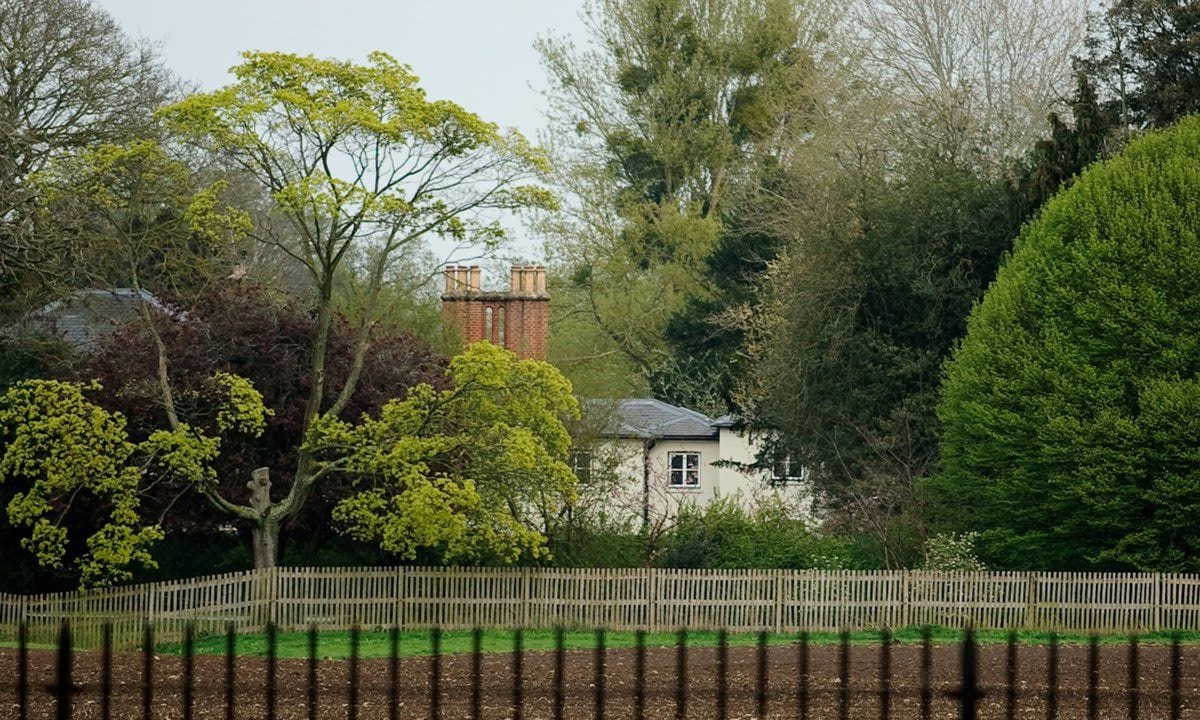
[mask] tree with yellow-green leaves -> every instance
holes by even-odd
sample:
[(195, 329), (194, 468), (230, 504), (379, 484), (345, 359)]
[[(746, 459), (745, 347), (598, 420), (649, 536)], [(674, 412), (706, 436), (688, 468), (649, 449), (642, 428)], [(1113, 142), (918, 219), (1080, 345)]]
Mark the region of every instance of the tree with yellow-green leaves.
[[(348, 420), (324, 415), (312, 426), (301, 451), (311, 458), (317, 478), (339, 475), (347, 479), (347, 491), (334, 508), (333, 519), (341, 532), (408, 560), (433, 556), (448, 562), (510, 562), (547, 557), (546, 539), (577, 497), (577, 480), (567, 462), (571, 439), (564, 422), (580, 418), (570, 384), (553, 366), (541, 361), (519, 360), (509, 350), (479, 342), (451, 361), (442, 389), (424, 383), (411, 389), (406, 398), (389, 401), (377, 415)], [(123, 415), (106, 410), (88, 398), (99, 386), (44, 380), (18, 382), (0, 397), (0, 482), (16, 489), (7, 509), (9, 523), (27, 532), (22, 544), (45, 566), (62, 569), (73, 562), (85, 587), (128, 580), (136, 567), (155, 567), (149, 550), (163, 535), (157, 524), (142, 517), (139, 497), (149, 484), (171, 481), (219, 503), (214, 462), (232, 436), (259, 437), (271, 414), (257, 390), (242, 377), (217, 372), (211, 377), (211, 396), (220, 399), (194, 425), (184, 424), (154, 432), (140, 442), (131, 439)]]
[[(372, 53), (366, 65), (283, 53), (249, 52), (234, 70), (235, 82), (217, 91), (193, 95), (161, 112), (169, 127), (195, 146), (222, 158), (257, 181), (273, 200), (273, 220), (251, 229), (251, 238), (291, 257), (310, 277), (316, 328), (309, 354), (310, 369), (301, 436), (337, 422), (354, 395), (378, 317), (380, 298), (390, 271), (431, 235), (465, 244), (494, 246), (505, 238), (500, 213), (553, 206), (553, 197), (537, 183), (549, 169), (544, 155), (517, 132), (506, 132), (449, 101), (428, 99), (411, 69), (383, 53)], [(281, 526), (299, 513), (319, 482), (339, 469), (307, 441), (298, 448), (288, 487), (272, 489), (268, 467), (255, 470), (248, 499), (228, 498), (212, 491), (206, 496), (221, 513), (252, 528), (256, 568), (275, 564)], [(352, 259), (365, 258), (361, 271), (366, 279), (359, 291), (349, 369), (336, 387), (326, 383), (330, 333), (336, 315), (334, 287)], [(160, 374), (162, 397), (172, 417), (169, 369)], [(181, 421), (171, 419), (172, 428), (177, 432)]]
[(577, 479), (567, 462), (571, 440), (563, 420), (579, 419), (579, 408), (568, 382), (556, 368), (542, 361), (518, 360), (512, 352), (483, 341), (472, 345), (449, 363), (449, 387), (441, 391), (424, 384), (413, 389), (405, 399), (387, 403), (378, 415), (353, 423), (331, 417), (318, 423), (309, 439), (309, 449), (324, 466), (349, 474), (354, 490), (335, 507), (334, 518), (348, 534), (410, 560), (421, 550), (430, 550), (447, 562), (497, 561), (547, 557), (546, 538), (576, 498)]
[[(29, 531), (21, 543), (46, 567), (63, 568), (72, 557), (84, 586), (106, 585), (130, 578), (132, 566), (155, 567), (149, 549), (163, 535), (155, 523), (147, 524), (139, 514), (139, 493), (147, 482), (165, 476), (184, 478), (202, 492), (216, 480), (209, 464), (220, 448), (220, 437), (182, 423), (177, 430), (158, 432), (138, 444), (129, 439), (124, 418), (88, 400), (87, 393), (99, 387), (48, 380), (32, 380), (18, 383), (0, 395), (0, 482), (17, 488), (6, 508), (9, 524)], [(211, 378), (215, 390), (225, 396), (214, 423), (219, 431), (261, 434), (269, 411), (263, 407), (261, 396), (241, 378), (218, 373)], [(72, 536), (68, 528), (86, 526), (87, 537)]]

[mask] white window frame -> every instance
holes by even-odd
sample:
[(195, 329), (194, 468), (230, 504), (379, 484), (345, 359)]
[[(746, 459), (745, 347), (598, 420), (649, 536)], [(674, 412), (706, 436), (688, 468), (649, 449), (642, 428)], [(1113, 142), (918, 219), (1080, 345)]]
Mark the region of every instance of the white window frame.
[(594, 458), (591, 450), (583, 449), (574, 449), (569, 456), (569, 463), (572, 471), (580, 484), (590, 484), (594, 468)]
[[(668, 452), (667, 485), (669, 490), (680, 491), (699, 491), (702, 486), (702, 477), (701, 468), (703, 467), (702, 456), (699, 451), (683, 450)], [(694, 456), (696, 462), (692, 468), (688, 466), (688, 456)], [(694, 476), (696, 482), (692, 483), (687, 482), (689, 475)], [(675, 467), (677, 457), (679, 461), (679, 467)]]
[(800, 463), (793, 460), (790, 453), (772, 462), (770, 470), (770, 480), (773, 485), (792, 485), (806, 482), (808, 478), (808, 469)]

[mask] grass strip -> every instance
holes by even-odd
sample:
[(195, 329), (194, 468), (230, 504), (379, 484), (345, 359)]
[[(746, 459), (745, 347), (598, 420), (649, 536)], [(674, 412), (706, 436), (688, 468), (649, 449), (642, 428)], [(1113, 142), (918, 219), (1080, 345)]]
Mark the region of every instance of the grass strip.
[[(344, 631), (324, 631), (318, 636), (318, 655), (324, 659), (346, 659), (349, 654), (349, 633)], [(390, 648), (389, 633), (385, 630), (364, 630), (360, 636), (359, 655), (363, 658), (388, 658)], [(277, 635), (277, 658), (306, 658), (308, 650), (307, 634), (302, 632), (282, 632)], [(400, 632), (400, 657), (424, 656), (430, 654), (430, 634), (426, 629)], [(470, 653), (472, 645), (471, 632), (463, 630), (447, 630), (442, 633), (442, 654)], [(235, 640), (238, 656), (261, 657), (266, 655), (265, 634), (239, 634)], [(487, 653), (511, 652), (513, 640), (512, 631), (488, 630), (483, 633), (482, 650)], [(550, 630), (525, 630), (523, 639), (525, 651), (544, 651), (554, 649), (554, 632)], [(591, 650), (595, 648), (595, 634), (590, 631), (571, 630), (565, 633), (565, 647), (572, 650)], [(224, 654), (225, 642), (223, 636), (197, 638), (194, 651), (199, 654)], [(633, 648), (635, 644), (635, 633), (631, 632), (606, 632), (606, 646), (611, 649)], [(931, 641), (938, 645), (957, 644), (962, 638), (962, 631), (946, 628), (932, 628)], [(688, 633), (689, 647), (712, 647), (717, 645), (717, 632), (694, 631)], [(892, 632), (893, 642), (904, 645), (920, 644), (921, 628), (905, 628)], [(1047, 645), (1052, 635), (1047, 632), (1022, 631), (1016, 636), (1022, 645)], [(676, 640), (676, 633), (647, 633), (647, 647), (674, 647)], [(878, 644), (882, 636), (877, 630), (850, 633), (850, 643), (856, 645)], [(1003, 631), (977, 631), (976, 638), (980, 644), (1001, 644), (1007, 642), (1008, 634)], [(810, 633), (809, 642), (815, 645), (835, 645), (841, 641), (838, 633)], [(755, 633), (728, 634), (729, 646), (752, 646), (758, 641)], [(1148, 633), (1138, 636), (1142, 644), (1169, 644), (1172, 638), (1171, 633)], [(767, 634), (768, 645), (788, 645), (797, 643), (798, 634)], [(1066, 645), (1087, 643), (1090, 636), (1079, 634), (1060, 634), (1059, 642)], [(1099, 637), (1100, 644), (1123, 645), (1129, 641), (1129, 635), (1103, 635)], [(182, 650), (180, 643), (162, 643), (155, 648), (158, 653), (177, 654)], [(1180, 633), (1181, 643), (1200, 644), (1200, 632)]]

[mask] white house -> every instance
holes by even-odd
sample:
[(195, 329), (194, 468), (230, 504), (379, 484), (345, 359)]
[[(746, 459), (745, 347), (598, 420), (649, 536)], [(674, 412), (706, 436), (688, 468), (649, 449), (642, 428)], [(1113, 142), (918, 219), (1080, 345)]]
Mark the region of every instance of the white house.
[(586, 402), (586, 413), (595, 419), (597, 437), (587, 449), (577, 451), (571, 460), (580, 479), (584, 501), (614, 520), (651, 522), (676, 515), (683, 505), (702, 507), (719, 498), (730, 498), (748, 508), (768, 497), (786, 502), (802, 514), (811, 516), (811, 497), (803, 470), (785, 460), (765, 464), (760, 457), (764, 438), (743, 430), (731, 416), (713, 419), (695, 411), (652, 399), (626, 399)]
[[(701, 507), (719, 498), (732, 498), (748, 507), (765, 498), (782, 500), (799, 513), (812, 517), (811, 493), (802, 469), (786, 460), (761, 464), (762, 439), (740, 428), (733, 417), (713, 419), (692, 410), (652, 399), (586, 400), (583, 442), (573, 455), (573, 466), (581, 482), (581, 512), (601, 512), (617, 522), (646, 522), (673, 517), (685, 503)], [(521, 357), (544, 359), (549, 328), (545, 267), (521, 264), (512, 267), (509, 291), (484, 290), (479, 266), (453, 266), (445, 267), (445, 292), (442, 296), (443, 327), (466, 344), (486, 340), (511, 348)]]

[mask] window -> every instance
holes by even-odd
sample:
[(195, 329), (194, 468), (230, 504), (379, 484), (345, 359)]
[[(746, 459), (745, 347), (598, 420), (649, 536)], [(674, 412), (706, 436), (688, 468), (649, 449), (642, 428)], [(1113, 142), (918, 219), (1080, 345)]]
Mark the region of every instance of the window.
[(569, 461), (569, 465), (581, 484), (585, 484), (590, 482), (592, 478), (592, 451), (577, 449), (570, 454)]
[(489, 306), (485, 308), (484, 316), (485, 316), (484, 339), (490, 342), (493, 342), (493, 308)]
[(676, 488), (699, 488), (700, 482), (700, 452), (673, 452), (668, 454), (669, 462), (669, 487)]
[(772, 484), (783, 484), (804, 482), (807, 478), (807, 469), (798, 462), (792, 460), (791, 455), (784, 455), (774, 460), (772, 464), (771, 473), (771, 480)]
[(497, 344), (501, 346), (505, 346), (505, 329), (506, 312), (504, 307), (498, 308), (497, 337)]

